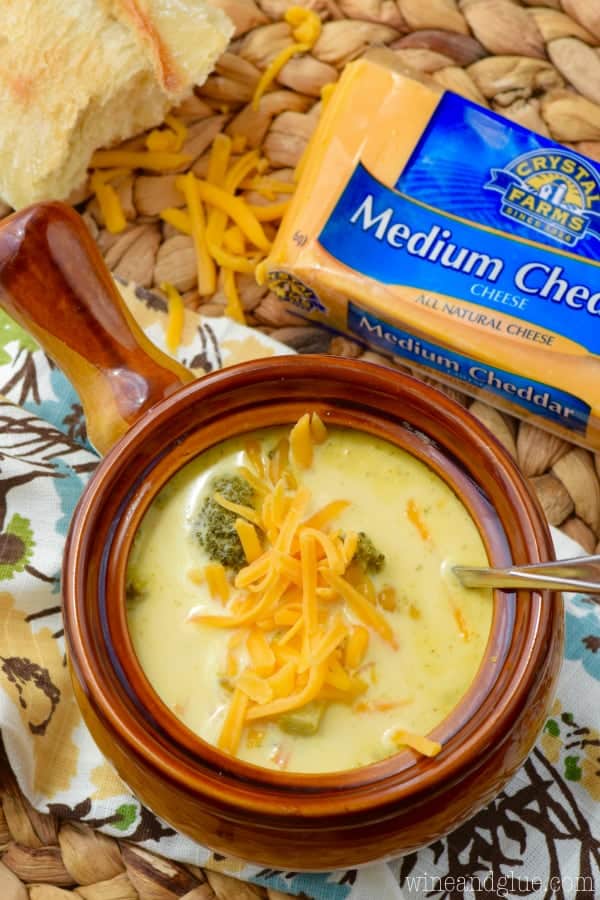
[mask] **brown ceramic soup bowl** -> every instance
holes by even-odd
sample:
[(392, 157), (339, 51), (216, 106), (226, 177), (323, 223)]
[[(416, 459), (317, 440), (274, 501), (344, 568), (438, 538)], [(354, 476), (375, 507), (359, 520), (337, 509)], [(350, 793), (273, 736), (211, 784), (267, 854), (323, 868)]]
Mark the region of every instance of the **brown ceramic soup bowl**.
[(77, 215), (61, 204), (44, 204), (18, 213), (0, 226), (0, 293), (3, 307), (30, 330), (74, 382), (84, 403), (91, 437), (105, 456), (79, 502), (69, 533), (64, 558), (63, 586), (65, 633), (74, 687), (83, 716), (98, 746), (141, 800), (176, 828), (213, 849), (272, 867), (314, 870), (353, 866), (418, 849), (452, 830), (492, 799), (526, 758), (544, 722), (553, 694), (562, 655), (563, 613), (560, 596), (547, 592), (496, 592), (491, 633), (482, 664), (470, 691), (432, 734), (444, 747), (432, 760), (408, 750), (362, 768), (320, 775), (293, 774), (259, 768), (228, 756), (190, 732), (160, 700), (143, 673), (132, 648), (125, 615), (125, 572), (132, 539), (146, 510), (167, 479), (199, 453), (222, 440), (263, 426), (292, 423), (307, 409), (316, 410), (326, 422), (355, 428), (388, 440), (424, 461), (451, 486), (477, 523), (492, 565), (526, 564), (552, 559), (552, 545), (543, 514), (510, 456), (478, 421), (440, 392), (388, 368), (329, 357), (281, 357), (252, 362), (213, 373), (190, 384), (187, 372), (151, 347), (124, 307), (94, 244)]

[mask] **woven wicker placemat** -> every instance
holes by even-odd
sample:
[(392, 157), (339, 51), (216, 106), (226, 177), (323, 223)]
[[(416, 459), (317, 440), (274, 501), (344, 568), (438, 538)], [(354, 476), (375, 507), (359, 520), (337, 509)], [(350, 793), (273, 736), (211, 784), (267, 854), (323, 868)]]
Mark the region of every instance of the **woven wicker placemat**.
[(0, 900), (120, 900), (240, 900), (283, 900), (288, 895), (244, 883), (221, 873), (205, 871), (192, 865), (183, 865), (156, 856), (127, 841), (119, 841), (94, 831), (87, 825), (76, 822), (60, 822), (53, 816), (39, 814), (21, 793), (0, 746)]
[[(282, 18), (289, 0), (213, 0), (230, 15), (236, 26), (234, 39), (205, 85), (176, 111), (189, 130), (182, 151), (193, 159), (188, 168), (201, 176), (206, 174), (211, 143), (219, 130), (246, 138), (247, 148), (259, 148), (279, 180), (293, 181), (293, 171), (319, 118), (321, 87), (335, 80), (346, 62), (361, 55), (372, 44), (390, 45), (405, 63), (431, 75), (437, 82), (535, 130), (600, 160), (600, 0), (338, 0), (300, 0), (322, 15), (322, 34), (311, 52), (289, 60), (255, 112), (250, 102), (258, 79), (274, 56), (291, 42), (290, 28)], [(86, 185), (75, 199), (114, 274), (149, 288), (168, 281), (182, 292), (185, 303), (212, 317), (224, 314), (226, 299), (221, 276), (214, 296), (198, 296), (193, 239), (160, 220), (159, 214), (165, 207), (185, 205), (183, 195), (174, 187), (175, 175), (138, 172), (115, 182), (129, 226), (120, 235), (107, 232), (98, 204)], [(550, 524), (558, 526), (592, 553), (600, 541), (600, 458), (451, 390), (446, 390), (490, 428), (514, 456), (537, 492)], [(330, 334), (289, 314), (273, 294), (257, 286), (251, 274), (235, 276), (247, 322), (301, 352), (326, 352), (394, 364), (377, 353), (365, 353), (356, 342)], [(253, 205), (274, 201), (248, 190), (245, 195)], [(143, 135), (123, 145), (137, 150), (144, 147)], [(264, 224), (272, 234), (278, 222)]]
[[(236, 26), (234, 40), (205, 86), (176, 112), (189, 129), (184, 151), (194, 159), (189, 167), (198, 175), (205, 175), (210, 145), (218, 131), (246, 135), (249, 147), (260, 147), (279, 179), (289, 181), (318, 118), (321, 87), (335, 80), (346, 62), (357, 57), (371, 44), (389, 44), (408, 65), (430, 74), (437, 82), (600, 161), (600, 0), (316, 0), (304, 3), (320, 13), (325, 25), (312, 52), (288, 62), (255, 113), (249, 105), (257, 80), (275, 54), (290, 41), (290, 29), (281, 17), (291, 3), (286, 0), (212, 0), (229, 14)], [(0, 900), (64, 900), (74, 893), (88, 900), (172, 900), (233, 900), (284, 897), (277, 892), (244, 885), (224, 875), (163, 860), (131, 844), (94, 833), (87, 825), (64, 822), (36, 813), (21, 794), (4, 761), (0, 818)], [(158, 218), (166, 206), (183, 206), (183, 198), (174, 187), (174, 176), (139, 172), (115, 182), (128, 223), (126, 230), (114, 236), (106, 230), (97, 202), (86, 185), (72, 200), (82, 212), (113, 273), (149, 288), (168, 281), (182, 291), (185, 303), (209, 316), (223, 315), (226, 301), (221, 278), (214, 296), (201, 298), (196, 291), (196, 267), (192, 240)], [(590, 552), (600, 548), (600, 458), (453, 391), (443, 388), (485, 423), (511, 452), (536, 491), (550, 523), (560, 527)], [(238, 287), (247, 322), (301, 352), (325, 352), (395, 365), (392, 361), (289, 316), (274, 296), (256, 285), (251, 275), (240, 275)], [(132, 149), (144, 147), (143, 136), (126, 143)], [(260, 195), (249, 195), (252, 203), (266, 202)], [(0, 217), (10, 211), (0, 205)]]

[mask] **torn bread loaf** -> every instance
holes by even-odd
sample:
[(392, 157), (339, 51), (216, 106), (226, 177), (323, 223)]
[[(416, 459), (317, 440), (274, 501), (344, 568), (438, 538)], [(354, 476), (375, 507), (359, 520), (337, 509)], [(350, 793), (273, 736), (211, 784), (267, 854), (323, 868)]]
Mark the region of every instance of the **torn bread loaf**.
[(190, 93), (194, 84), (202, 84), (227, 44), (234, 29), (225, 15), (204, 0), (2, 0), (0, 7), (0, 108), (4, 111), (0, 131), (0, 197), (16, 208), (45, 199), (64, 199), (83, 182), (93, 150), (125, 139), (162, 121), (167, 110)]

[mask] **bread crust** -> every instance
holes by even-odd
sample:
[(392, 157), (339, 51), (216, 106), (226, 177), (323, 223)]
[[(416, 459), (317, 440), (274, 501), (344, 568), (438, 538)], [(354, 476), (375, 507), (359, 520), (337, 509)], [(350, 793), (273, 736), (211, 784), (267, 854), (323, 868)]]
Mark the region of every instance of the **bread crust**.
[(109, 0), (105, 5), (109, 7), (107, 11), (121, 21), (129, 25), (137, 34), (141, 43), (152, 58), (155, 74), (160, 85), (167, 94), (175, 96), (187, 87), (187, 80), (184, 73), (179, 70), (169, 49), (161, 38), (156, 22), (152, 15), (152, 11), (140, 0)]
[(4, 114), (0, 129), (0, 197), (15, 208), (44, 199), (64, 199), (83, 182), (93, 150), (120, 141), (161, 122), (168, 108), (190, 94), (194, 84), (202, 84), (225, 48), (234, 28), (225, 15), (202, 0), (2, 0), (0, 7), (0, 108)]

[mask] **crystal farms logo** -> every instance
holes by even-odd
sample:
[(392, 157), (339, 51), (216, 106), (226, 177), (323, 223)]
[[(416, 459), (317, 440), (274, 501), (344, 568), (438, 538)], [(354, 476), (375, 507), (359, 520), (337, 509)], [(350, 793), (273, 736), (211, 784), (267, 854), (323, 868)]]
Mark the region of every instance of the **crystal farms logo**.
[(297, 307), (304, 313), (318, 312), (327, 313), (327, 308), (313, 290), (298, 278), (285, 271), (271, 271), (268, 277), (268, 283), (271, 290), (282, 299)]
[(564, 150), (551, 151), (538, 150), (519, 156), (503, 169), (490, 170), (491, 180), (483, 187), (501, 193), (501, 214), (506, 217), (536, 231), (541, 232), (570, 247), (574, 246), (588, 234), (600, 239), (600, 177), (594, 168), (585, 160)]

